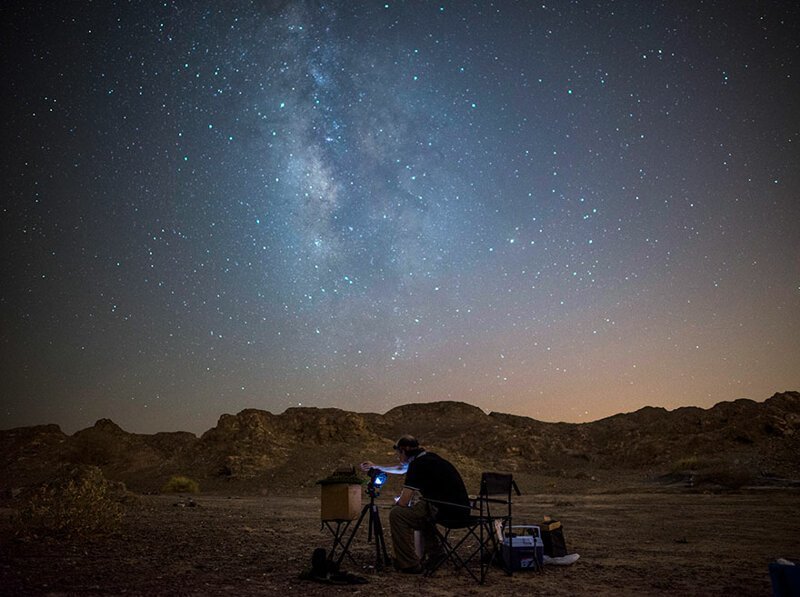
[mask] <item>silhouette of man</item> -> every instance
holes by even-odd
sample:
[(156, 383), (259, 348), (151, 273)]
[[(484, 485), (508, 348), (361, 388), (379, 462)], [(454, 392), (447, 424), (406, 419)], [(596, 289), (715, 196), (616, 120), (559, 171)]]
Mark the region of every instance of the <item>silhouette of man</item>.
[[(399, 439), (393, 447), (399, 460), (399, 465), (377, 465), (369, 461), (363, 462), (360, 466), (363, 472), (375, 467), (388, 473), (406, 475), (402, 491), (390, 513), (390, 527), (394, 553), (394, 565), (401, 572), (413, 574), (423, 573), (426, 568), (435, 566), (444, 554), (434, 531), (435, 521), (459, 520), (468, 516), (470, 511), (469, 498), (462, 478), (454, 466), (448, 461), (434, 453), (426, 451), (413, 436), (405, 435)], [(422, 560), (417, 556), (414, 540), (414, 531), (421, 531), (426, 551)], [(413, 500), (415, 493), (419, 493), (423, 499)]]

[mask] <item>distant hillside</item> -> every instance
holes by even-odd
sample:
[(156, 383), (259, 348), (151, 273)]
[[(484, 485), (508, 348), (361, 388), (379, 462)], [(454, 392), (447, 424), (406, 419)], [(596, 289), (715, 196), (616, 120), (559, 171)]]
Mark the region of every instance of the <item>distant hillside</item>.
[(392, 463), (391, 445), (398, 436), (409, 432), (419, 437), (427, 447), (452, 459), (472, 486), (482, 470), (503, 470), (522, 476), (552, 477), (557, 479), (634, 478), (692, 484), (713, 483), (730, 486), (746, 484), (788, 483), (800, 477), (800, 392), (784, 392), (759, 403), (745, 399), (720, 403), (709, 409), (687, 407), (671, 411), (651, 407), (585, 424), (547, 423), (524, 417), (498, 413), (485, 414), (480, 408), (454, 401), (400, 406), (384, 414), (354, 413), (337, 409), (291, 408), (278, 416), (255, 408), (221, 416), (217, 425), (198, 437), (190, 433), (131, 434), (106, 418), (68, 437), (55, 424), (0, 431), (0, 491), (46, 481), (61, 464), (97, 464), (109, 479), (124, 481), (132, 490), (155, 491), (174, 473), (193, 477), (207, 490), (278, 492), (306, 490), (339, 466), (355, 464), (365, 459)]

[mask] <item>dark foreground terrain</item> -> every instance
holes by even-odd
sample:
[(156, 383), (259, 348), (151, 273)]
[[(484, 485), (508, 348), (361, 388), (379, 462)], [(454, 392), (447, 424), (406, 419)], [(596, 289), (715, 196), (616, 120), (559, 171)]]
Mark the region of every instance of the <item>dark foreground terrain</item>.
[[(363, 533), (353, 547), (360, 566), (346, 564), (347, 571), (368, 577), (367, 585), (334, 586), (300, 579), (301, 573), (308, 568), (313, 547), (330, 545), (330, 537), (319, 526), (319, 497), (234, 497), (201, 494), (193, 497), (196, 506), (177, 496), (141, 496), (126, 514), (121, 531), (110, 536), (88, 540), (17, 539), (12, 536), (12, 507), (0, 510), (0, 592), (6, 595), (277, 595), (380, 594), (465, 595), (478, 594), (523, 595), (641, 594), (688, 595), (769, 595), (768, 563), (780, 557), (800, 558), (800, 492), (788, 489), (763, 489), (723, 493), (698, 493), (682, 491), (585, 492), (566, 495), (524, 495), (515, 502), (516, 522), (535, 521), (549, 513), (563, 522), (569, 550), (580, 554), (580, 561), (569, 567), (547, 566), (543, 573), (518, 573), (509, 578), (494, 568), (482, 587), (447, 567), (429, 578), (372, 570), (374, 554)], [(379, 498), (384, 525), (388, 527), (389, 494)]]
[[(546, 423), (450, 401), (400, 406), (382, 415), (301, 407), (276, 415), (253, 408), (220, 417), (218, 425), (199, 436), (184, 432), (132, 434), (106, 419), (69, 437), (54, 424), (0, 431), (0, 517), (0, 595), (327, 595), (331, 594), (510, 595), (769, 595), (768, 563), (779, 558), (800, 560), (800, 392), (783, 392), (760, 402), (744, 399), (720, 403), (711, 408), (644, 409), (585, 424)], [(507, 576), (493, 569), (483, 587), (445, 567), (430, 579), (374, 570), (375, 557), (364, 528), (354, 544), (354, 562), (345, 561), (348, 572), (368, 578), (367, 585), (334, 586), (303, 579), (315, 547), (331, 547), (332, 537), (320, 524), (319, 480), (365, 459), (393, 463), (392, 443), (409, 431), (454, 463), (470, 488), (476, 488), (482, 471), (512, 472), (524, 493), (515, 503), (515, 523), (535, 523), (547, 514), (563, 522), (569, 550), (581, 555), (575, 565)], [(379, 500), (384, 525), (388, 528), (388, 508), (400, 488), (401, 478), (391, 478)], [(204, 492), (189, 497), (157, 492), (190, 491), (187, 481), (197, 482)], [(83, 539), (65, 538), (63, 532), (82, 533)]]

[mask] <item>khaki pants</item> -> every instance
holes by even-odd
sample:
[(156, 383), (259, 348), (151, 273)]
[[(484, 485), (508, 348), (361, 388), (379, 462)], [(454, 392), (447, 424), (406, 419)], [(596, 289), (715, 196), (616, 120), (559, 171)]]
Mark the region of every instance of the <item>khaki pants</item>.
[(428, 558), (441, 551), (438, 539), (435, 534), (433, 526), (432, 517), (426, 502), (419, 500), (410, 507), (393, 506), (389, 515), (391, 535), (393, 546), (395, 567), (399, 569), (411, 568), (421, 563), (415, 550), (414, 531), (421, 531), (426, 553)]

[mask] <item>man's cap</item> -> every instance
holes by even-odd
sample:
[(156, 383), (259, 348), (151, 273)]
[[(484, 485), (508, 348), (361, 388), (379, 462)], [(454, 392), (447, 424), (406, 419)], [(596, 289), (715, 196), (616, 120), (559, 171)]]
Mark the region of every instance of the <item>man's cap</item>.
[(419, 447), (419, 441), (414, 437), (410, 435), (405, 435), (399, 438), (393, 447), (394, 450), (398, 450), (402, 448), (409, 448), (414, 449)]

